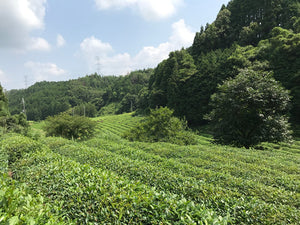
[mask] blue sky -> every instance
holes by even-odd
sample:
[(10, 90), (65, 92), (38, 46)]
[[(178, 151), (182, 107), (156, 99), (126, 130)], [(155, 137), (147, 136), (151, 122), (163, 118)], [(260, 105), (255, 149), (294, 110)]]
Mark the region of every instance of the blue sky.
[(54, 81), (74, 79), (96, 72), (106, 75), (123, 75), (134, 70), (146, 68), (153, 68), (164, 59), (168, 57), (168, 52), (191, 46), (195, 33), (200, 30), (201, 25), (212, 22), (223, 4), (227, 4), (230, 0), (212, 0), (208, 1), (200, 0), (0, 0), (0, 81), (5, 90), (26, 88), (38, 81)]

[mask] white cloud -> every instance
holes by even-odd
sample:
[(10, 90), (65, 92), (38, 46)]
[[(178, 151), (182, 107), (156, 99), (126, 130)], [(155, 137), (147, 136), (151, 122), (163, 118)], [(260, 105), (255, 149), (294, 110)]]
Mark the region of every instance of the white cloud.
[(5, 75), (3, 71), (1, 69), (0, 72), (0, 79), (3, 80), (5, 79)]
[(96, 4), (97, 5), (99, 9), (106, 10), (106, 9), (115, 8), (120, 9), (126, 7), (131, 6), (135, 4), (136, 4), (137, 0), (95, 0)]
[(3, 85), (1, 83), (4, 82), (4, 83), (7, 82), (7, 77), (5, 73), (1, 70), (0, 69), (0, 84)]
[(93, 36), (92, 36), (89, 38), (84, 39), (82, 43), (81, 42), (80, 47), (84, 54), (88, 56), (88, 55), (92, 54), (93, 55), (98, 54), (96, 55), (104, 56), (113, 52), (112, 46), (108, 43), (105, 43), (98, 39)]
[(32, 77), (33, 81), (33, 82), (44, 81), (44, 80), (51, 81), (55, 81), (59, 79), (61, 80), (64, 79), (67, 74), (68, 73), (64, 70), (60, 68), (55, 64), (51, 63), (44, 63), (29, 61), (24, 64), (24, 65), (26, 68), (30, 70), (30, 77)]
[(169, 38), (168, 42), (162, 43), (156, 47), (151, 46), (143, 48), (134, 58), (135, 66), (134, 64), (134, 69), (152, 67), (154, 67), (163, 60), (167, 58), (170, 52), (176, 50), (180, 49), (183, 47), (188, 47), (192, 45), (195, 33), (190, 30), (192, 29), (185, 25), (183, 18), (177, 22), (172, 24), (172, 34)]
[[(35, 30), (43, 29), (44, 27), (45, 5), (47, 0), (1, 0), (0, 3), (0, 48), (11, 48), (20, 50), (48, 50), (49, 46), (50, 46), (47, 41), (39, 37), (31, 37), (30, 33)], [(33, 45), (32, 41), (36, 41), (39, 43)], [(46, 44), (48, 47), (45, 48)]]
[(183, 19), (182, 19), (175, 23), (173, 23), (172, 28), (173, 32), (171, 37), (170, 38), (169, 42), (176, 48), (176, 47), (181, 46), (187, 47), (191, 45), (194, 39), (195, 34), (196, 33), (191, 31), (191, 28), (186, 25)]
[(95, 0), (96, 6), (97, 4), (98, 9), (102, 10), (115, 9), (122, 9), (128, 7), (138, 11), (140, 15), (146, 19), (147, 20), (157, 20), (167, 18), (171, 16), (176, 13), (177, 8), (182, 4), (184, 0)]
[(29, 50), (34, 50), (45, 51), (49, 51), (51, 48), (50, 44), (44, 39), (42, 38), (31, 38), (26, 49)]
[(61, 47), (65, 45), (66, 42), (62, 35), (58, 34), (57, 37), (57, 47)]
[(4, 89), (7, 88), (7, 87), (11, 81), (10, 77), (2, 70), (0, 68), (0, 84)]
[[(170, 52), (176, 50), (180, 49), (183, 47), (189, 47), (193, 42), (194, 37), (195, 33), (185, 24), (184, 20), (180, 20), (172, 25), (172, 33), (167, 42), (162, 43), (156, 47), (152, 46), (147, 46), (142, 49), (134, 56), (129, 55), (128, 53), (118, 54), (114, 54), (112, 46), (108, 43), (104, 43), (98, 39), (93, 36), (85, 39), (80, 45), (81, 53), (84, 58), (87, 62), (89, 67), (90, 72), (95, 72), (97, 69), (97, 64), (99, 64), (101, 72), (106, 75), (121, 75), (125, 74), (130, 71), (138, 69), (149, 68), (154, 67), (163, 60), (167, 58)], [(99, 62), (96, 61), (99, 59)]]

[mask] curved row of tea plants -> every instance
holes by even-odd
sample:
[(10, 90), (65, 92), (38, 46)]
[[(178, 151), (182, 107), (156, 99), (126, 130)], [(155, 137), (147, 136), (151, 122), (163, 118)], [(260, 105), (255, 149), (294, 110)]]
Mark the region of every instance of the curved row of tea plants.
[(135, 126), (142, 118), (143, 117), (134, 117), (133, 118), (132, 113), (125, 113), (127, 114), (117, 115), (104, 116), (102, 117), (93, 119), (96, 120), (98, 123), (98, 129), (103, 130), (108, 130), (112, 133), (117, 135), (121, 135), (125, 133), (128, 129), (129, 130)]
[[(256, 149), (249, 150), (215, 145), (210, 143), (211, 139), (199, 135), (198, 145), (190, 146), (179, 146), (166, 143), (154, 143), (128, 142), (122, 141), (122, 147), (108, 148), (108, 150), (113, 151), (123, 149), (128, 149), (124, 145), (129, 146), (131, 150), (142, 150), (147, 153), (155, 154), (165, 158), (172, 158), (177, 160), (181, 163), (185, 163), (206, 169), (217, 171), (225, 171), (233, 176), (249, 180), (254, 180), (267, 185), (299, 192), (300, 184), (300, 173), (299, 169), (300, 161), (300, 157), (296, 157), (300, 155), (300, 143), (296, 141), (294, 145), (280, 144), (272, 144), (266, 143), (262, 146), (265, 151), (255, 150)], [(114, 121), (120, 123), (117, 116), (110, 116), (103, 122), (102, 127), (101, 134), (105, 133), (108, 140), (115, 141), (121, 142), (118, 136), (124, 130), (119, 128), (115, 132)], [(96, 138), (101, 140), (102, 144), (104, 143), (101, 135)], [(122, 119), (130, 116), (128, 115), (122, 115)], [(86, 144), (93, 146), (90, 141)], [(135, 120), (131, 118), (133, 125)], [(104, 130), (105, 126), (109, 129)], [(111, 142), (107, 144), (112, 145)]]
[(159, 156), (142, 152), (131, 148), (122, 143), (97, 142), (96, 146), (93, 140), (86, 143), (94, 146), (93, 148), (60, 139), (53, 139), (47, 139), (47, 142), (54, 151), (82, 163), (88, 163), (96, 167), (110, 170), (134, 180), (137, 180), (161, 190), (181, 195), (186, 198), (206, 205), (225, 215), (229, 212), (235, 215), (233, 219), (234, 223), (277, 223), (287, 223), (290, 221), (298, 222), (299, 193), (292, 192), (261, 184), (250, 180), (234, 177), (226, 173), (212, 171), (179, 162), (173, 159), (164, 159)]
[[(279, 152), (275, 152), (268, 153), (260, 151), (252, 151), (250, 155), (240, 149), (230, 148), (226, 149), (216, 146), (207, 146), (206, 150), (203, 146), (192, 146), (184, 147), (172, 145), (164, 143), (155, 144), (143, 143), (131, 143), (124, 141), (122, 143), (117, 144), (110, 141), (96, 138), (84, 143), (87, 145), (94, 148), (104, 149), (133, 159), (137, 159), (152, 163), (159, 163), (165, 159), (171, 159), (176, 161), (176, 163), (191, 165), (200, 169), (207, 169), (218, 173), (223, 171), (234, 177), (257, 182), (270, 186), (276, 187), (290, 191), (295, 191), (299, 192), (300, 184), (299, 166), (300, 162), (294, 154), (287, 154), (283, 155)], [(183, 173), (182, 169), (177, 170), (177, 165), (172, 166), (173, 171)], [(190, 173), (186, 173), (184, 175), (195, 176), (195, 170)], [(270, 154), (267, 158), (266, 154)]]
[(139, 182), (131, 181), (115, 174), (101, 169), (96, 169), (89, 165), (83, 165), (53, 153), (48, 150), (41, 151), (43, 152), (34, 153), (26, 157), (14, 164), (15, 172), (15, 177), (22, 182), (26, 182), (29, 187), (36, 192), (45, 196), (45, 200), (53, 205), (61, 205), (61, 210), (54, 212), (74, 221), (78, 224), (227, 224), (227, 218), (223, 218), (217, 215), (212, 210), (206, 209), (203, 205), (195, 204), (176, 195), (165, 194), (164, 192), (157, 192), (154, 188), (150, 188)]

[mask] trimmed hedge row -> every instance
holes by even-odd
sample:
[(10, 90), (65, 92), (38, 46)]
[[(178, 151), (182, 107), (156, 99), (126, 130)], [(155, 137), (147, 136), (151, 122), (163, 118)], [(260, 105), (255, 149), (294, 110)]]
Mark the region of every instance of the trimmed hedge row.
[[(55, 139), (46, 139), (50, 147), (56, 152), (68, 157), (81, 163), (88, 163), (96, 167), (113, 171), (132, 180), (137, 180), (161, 190), (166, 191), (180, 195), (188, 199), (204, 204), (225, 216), (229, 211), (232, 216), (233, 223), (246, 223), (250, 224), (257, 223), (265, 224), (272, 223), (284, 223), (295, 222), (299, 220), (298, 199), (299, 194), (283, 190), (279, 191), (273, 187), (265, 186), (255, 182), (233, 177), (231, 175), (220, 172), (215, 172), (191, 166), (192, 165), (178, 163), (176, 160), (160, 158), (159, 156), (143, 154), (141, 152), (124, 148), (120, 145), (116, 144), (107, 145), (91, 148), (81, 144), (68, 142), (57, 144)], [(113, 149), (117, 154), (103, 149)]]
[(62, 205), (61, 210), (54, 212), (76, 221), (77, 224), (89, 224), (93, 223), (106, 224), (227, 224), (228, 218), (223, 218), (217, 215), (211, 210), (207, 209), (202, 205), (197, 204), (175, 195), (167, 194), (163, 192), (157, 192), (154, 188), (150, 188), (139, 182), (134, 181), (130, 181), (113, 173), (94, 168), (88, 165), (83, 165), (46, 150), (45, 151), (33, 154), (21, 160), (14, 165), (16, 170), (16, 178), (23, 182), (26, 182), (32, 190), (45, 196), (45, 200), (53, 205)]
[(74, 224), (70, 219), (67, 223), (62, 221), (63, 218), (55, 215), (50, 211), (53, 207), (46, 203), (44, 198), (40, 195), (32, 195), (26, 184), (15, 181), (10, 178), (5, 174), (0, 173), (0, 224), (18, 225), (25, 224), (53, 225)]

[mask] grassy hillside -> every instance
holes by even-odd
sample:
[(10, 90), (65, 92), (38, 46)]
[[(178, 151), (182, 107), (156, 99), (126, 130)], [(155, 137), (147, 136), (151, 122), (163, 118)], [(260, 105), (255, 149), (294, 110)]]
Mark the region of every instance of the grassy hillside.
[[(23, 183), (33, 196), (43, 196), (45, 202), (53, 208), (52, 212), (55, 218), (68, 218), (68, 223), (87, 224), (192, 224), (299, 224), (300, 207), (300, 142), (296, 141), (292, 145), (263, 143), (258, 149), (246, 149), (212, 144), (209, 135), (198, 136), (198, 145), (182, 146), (166, 143), (154, 143), (130, 142), (122, 138), (122, 134), (135, 125), (142, 117), (132, 117), (130, 113), (116, 116), (108, 116), (96, 118), (97, 124), (97, 133), (94, 138), (83, 142), (76, 142), (58, 138), (46, 138), (42, 136), (38, 142), (42, 150), (25, 155), (14, 164), (8, 165), (6, 150), (21, 139), (17, 136), (2, 138), (1, 147), (1, 163), (2, 171), (12, 171), (13, 176), (18, 182)], [(37, 131), (41, 128), (41, 124), (36, 123), (32, 125)]]

